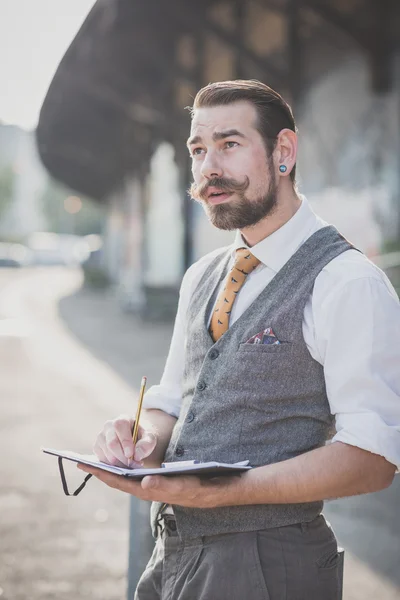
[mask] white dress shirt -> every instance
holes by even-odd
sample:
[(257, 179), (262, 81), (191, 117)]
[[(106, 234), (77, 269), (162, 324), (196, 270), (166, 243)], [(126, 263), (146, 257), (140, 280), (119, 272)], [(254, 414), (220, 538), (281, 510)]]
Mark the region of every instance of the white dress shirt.
[[(350, 444), (383, 456), (400, 469), (400, 304), (395, 291), (385, 274), (362, 254), (355, 250), (348, 250), (332, 260), (317, 276), (312, 294), (305, 307), (303, 325), (304, 340), (312, 357), (323, 366), (327, 392), (331, 413), (335, 416), (336, 434), (332, 440)], [(315, 232), (327, 224), (313, 212), (306, 199), (302, 196), (302, 204), (293, 217), (278, 230), (252, 247), (251, 251), (262, 263), (248, 276), (233, 305), (230, 324), (235, 322), (303, 243)], [(178, 418), (182, 397), (182, 382), (185, 359), (185, 336), (188, 307), (193, 293), (207, 267), (220, 249), (208, 254), (190, 267), (183, 278), (175, 324), (169, 352), (161, 382), (147, 391), (144, 401), (144, 408), (158, 408)], [(247, 246), (238, 231), (232, 249), (232, 264), (236, 248)]]

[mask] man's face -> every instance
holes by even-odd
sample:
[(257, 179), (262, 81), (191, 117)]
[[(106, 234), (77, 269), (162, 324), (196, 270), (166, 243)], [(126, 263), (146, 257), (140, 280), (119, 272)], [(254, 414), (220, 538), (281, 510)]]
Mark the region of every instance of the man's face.
[(227, 105), (197, 109), (194, 114), (188, 146), (192, 157), (192, 166), (193, 182), (190, 192), (193, 198), (201, 202), (210, 220), (216, 227), (227, 230), (240, 229), (254, 225), (273, 212), (277, 201), (277, 187), (273, 169), (272, 157), (268, 157), (263, 140), (257, 129), (257, 115), (255, 107), (249, 102), (242, 101)]

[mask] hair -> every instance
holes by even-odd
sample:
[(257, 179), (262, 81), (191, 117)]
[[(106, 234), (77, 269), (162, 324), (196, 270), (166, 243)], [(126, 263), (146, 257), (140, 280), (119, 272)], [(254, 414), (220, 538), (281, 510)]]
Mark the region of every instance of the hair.
[[(253, 104), (257, 112), (258, 120), (256, 127), (263, 139), (268, 156), (272, 154), (277, 142), (277, 137), (280, 131), (286, 128), (296, 132), (296, 126), (291, 108), (278, 92), (257, 80), (234, 80), (211, 83), (200, 89), (195, 98), (191, 111), (192, 119), (195, 110), (199, 108), (227, 105), (240, 101), (247, 101)], [(296, 165), (294, 165), (290, 175), (291, 181), (295, 182)]]

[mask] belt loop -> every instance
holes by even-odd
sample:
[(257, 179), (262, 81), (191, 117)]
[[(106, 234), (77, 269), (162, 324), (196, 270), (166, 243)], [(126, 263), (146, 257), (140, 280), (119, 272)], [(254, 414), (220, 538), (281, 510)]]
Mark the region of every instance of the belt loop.
[(177, 529), (176, 520), (174, 516), (169, 514), (162, 514), (157, 522), (157, 527), (159, 530), (161, 536), (173, 537), (177, 537), (178, 535)]
[(161, 536), (162, 532), (162, 527), (161, 523), (157, 520), (156, 525), (156, 539), (157, 539)]
[(161, 535), (165, 527), (162, 522), (163, 520), (163, 516), (161, 511), (160, 511), (157, 516), (156, 519), (156, 539), (157, 539), (162, 536)]

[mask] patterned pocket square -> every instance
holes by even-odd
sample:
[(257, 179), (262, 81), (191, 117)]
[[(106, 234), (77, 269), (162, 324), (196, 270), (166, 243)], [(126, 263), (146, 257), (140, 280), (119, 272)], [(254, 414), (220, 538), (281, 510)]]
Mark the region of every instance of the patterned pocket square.
[(247, 344), (263, 344), (276, 345), (281, 343), (276, 336), (271, 327), (269, 327), (255, 335), (245, 342)]

